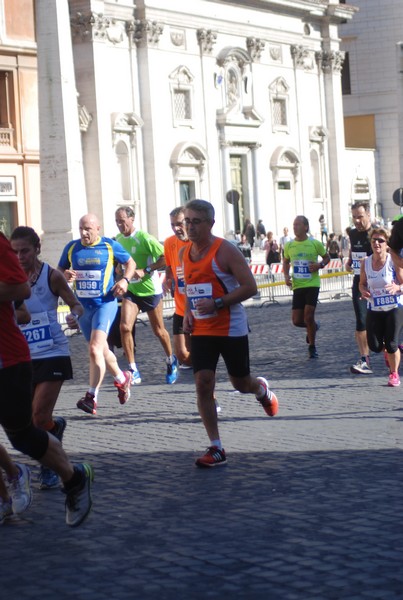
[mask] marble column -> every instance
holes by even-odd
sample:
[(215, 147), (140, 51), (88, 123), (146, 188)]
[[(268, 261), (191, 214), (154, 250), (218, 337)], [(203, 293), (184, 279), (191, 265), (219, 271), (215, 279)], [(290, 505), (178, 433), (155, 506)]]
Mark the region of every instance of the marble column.
[(67, 242), (78, 235), (78, 222), (80, 217), (87, 212), (87, 206), (78, 113), (77, 91), (75, 81), (68, 0), (40, 0), (36, 5), (36, 23), (38, 68), (40, 143), (41, 200), (42, 212), (42, 256), (53, 265), (57, 264), (62, 249)]

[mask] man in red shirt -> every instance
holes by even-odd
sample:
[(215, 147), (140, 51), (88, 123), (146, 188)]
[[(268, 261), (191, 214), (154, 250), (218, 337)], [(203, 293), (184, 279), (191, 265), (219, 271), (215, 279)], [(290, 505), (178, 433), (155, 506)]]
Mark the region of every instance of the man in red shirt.
[[(72, 466), (58, 439), (32, 424), (32, 367), (28, 345), (14, 318), (13, 301), (22, 301), (30, 296), (31, 292), (29, 283), (16, 255), (4, 235), (0, 232), (0, 388), (2, 392), (0, 403), (0, 423), (14, 448), (53, 470), (59, 475), (64, 485), (63, 490), (66, 495), (66, 523), (72, 527), (80, 525), (88, 515), (92, 506), (91, 493), (91, 483), (93, 479), (93, 469), (88, 463)], [(24, 485), (29, 487), (29, 477), (22, 471), (20, 477), (25, 478)]]

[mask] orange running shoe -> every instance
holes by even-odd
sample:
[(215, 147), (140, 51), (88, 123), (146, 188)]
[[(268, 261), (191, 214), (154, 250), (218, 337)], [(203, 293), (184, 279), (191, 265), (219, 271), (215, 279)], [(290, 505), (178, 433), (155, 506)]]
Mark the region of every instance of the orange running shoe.
[(195, 461), (196, 466), (204, 468), (205, 467), (209, 468), (210, 467), (225, 465), (227, 462), (225, 451), (224, 449), (220, 449), (216, 446), (212, 446), (206, 449), (206, 453)]
[(273, 417), (277, 414), (279, 406), (278, 400), (276, 396), (270, 389), (267, 380), (261, 377), (257, 377), (258, 380), (265, 389), (265, 395), (261, 398), (256, 397), (257, 401), (261, 404), (265, 411), (267, 415)]

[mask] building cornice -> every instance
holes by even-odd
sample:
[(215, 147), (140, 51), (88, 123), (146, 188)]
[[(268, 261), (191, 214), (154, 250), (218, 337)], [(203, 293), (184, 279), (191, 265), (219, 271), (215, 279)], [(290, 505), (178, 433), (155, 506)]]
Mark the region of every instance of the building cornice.
[(351, 5), (345, 4), (329, 4), (329, 0), (220, 0), (224, 4), (230, 4), (250, 9), (255, 9), (263, 11), (274, 11), (278, 14), (288, 14), (292, 13), (301, 17), (318, 17), (327, 18), (331, 22), (336, 24), (346, 20), (351, 20), (354, 15), (359, 9)]

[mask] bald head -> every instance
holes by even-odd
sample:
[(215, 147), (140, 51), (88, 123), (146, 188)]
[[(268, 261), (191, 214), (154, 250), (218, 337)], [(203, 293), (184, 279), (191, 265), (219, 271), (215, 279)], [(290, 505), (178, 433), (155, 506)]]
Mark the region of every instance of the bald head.
[(100, 226), (99, 220), (96, 215), (90, 213), (85, 215), (80, 219), (79, 223), (79, 227), (81, 242), (83, 245), (88, 246), (94, 244), (97, 240), (99, 236)]

